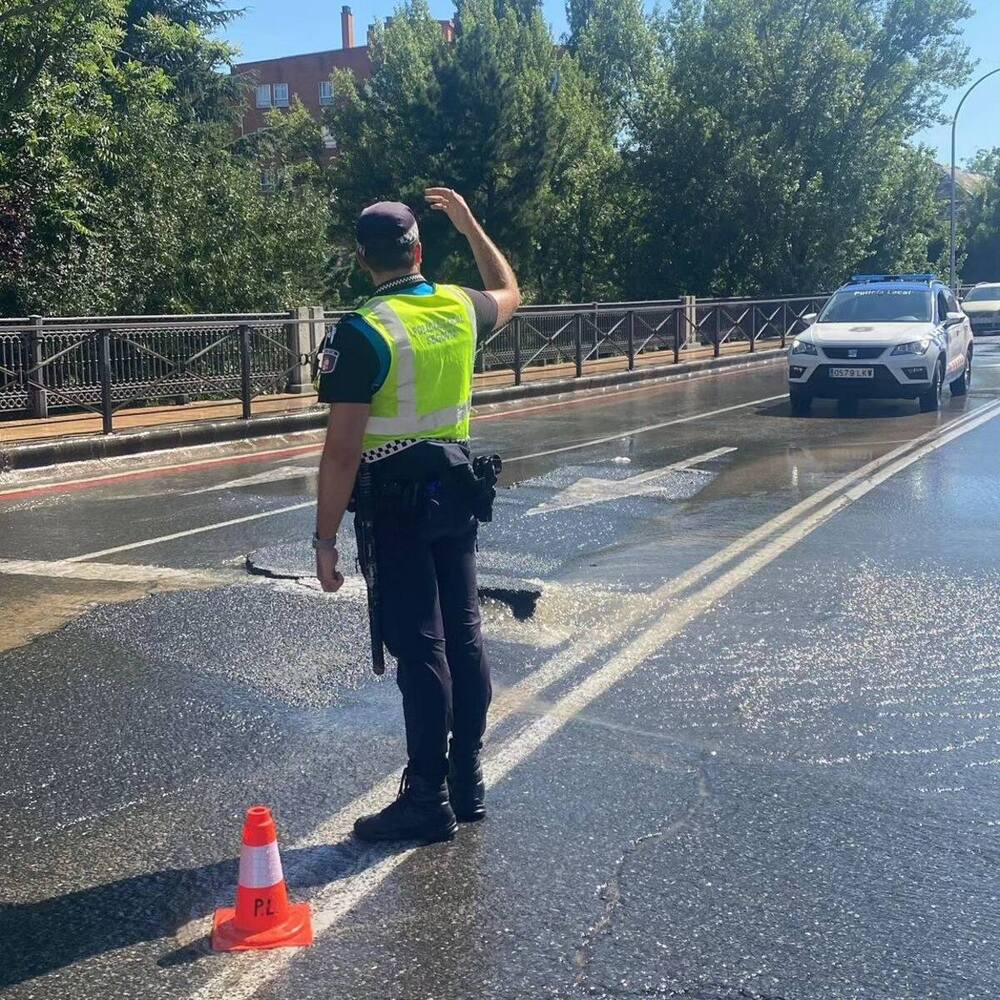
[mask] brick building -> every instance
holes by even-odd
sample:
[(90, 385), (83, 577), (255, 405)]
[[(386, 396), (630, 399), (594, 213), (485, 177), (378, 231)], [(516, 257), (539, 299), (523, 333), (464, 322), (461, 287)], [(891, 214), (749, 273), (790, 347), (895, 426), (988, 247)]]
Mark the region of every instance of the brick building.
[[(250, 92), (250, 100), (242, 119), (242, 134), (247, 134), (265, 126), (265, 116), (272, 108), (288, 108), (296, 96), (319, 119), (324, 106), (332, 103), (333, 97), (330, 76), (335, 69), (347, 69), (362, 79), (370, 74), (371, 66), (367, 44), (355, 45), (354, 12), (345, 4), (341, 12), (342, 48), (236, 64), (233, 68), (233, 74), (249, 76), (254, 85)], [(442, 30), (446, 41), (453, 41), (455, 30), (453, 21), (441, 21)], [(326, 136), (327, 148), (335, 148), (335, 137)]]

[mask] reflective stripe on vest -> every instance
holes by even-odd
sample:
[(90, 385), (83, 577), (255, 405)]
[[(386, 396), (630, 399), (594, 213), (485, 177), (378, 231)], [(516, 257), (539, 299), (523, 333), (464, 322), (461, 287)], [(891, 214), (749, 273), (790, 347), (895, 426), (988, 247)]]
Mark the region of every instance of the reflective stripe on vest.
[[(390, 372), (373, 398), (363, 446), (365, 452), (391, 441), (406, 439), (467, 439), (469, 432), (472, 378), (476, 339), (475, 310), (467, 295), (455, 286), (439, 286), (429, 296), (397, 295), (373, 300), (359, 310), (359, 314), (386, 340), (391, 352)], [(415, 328), (412, 337), (404, 318), (408, 315)], [(432, 313), (424, 326), (420, 324), (422, 312)], [(427, 351), (423, 359), (417, 359), (416, 351)]]

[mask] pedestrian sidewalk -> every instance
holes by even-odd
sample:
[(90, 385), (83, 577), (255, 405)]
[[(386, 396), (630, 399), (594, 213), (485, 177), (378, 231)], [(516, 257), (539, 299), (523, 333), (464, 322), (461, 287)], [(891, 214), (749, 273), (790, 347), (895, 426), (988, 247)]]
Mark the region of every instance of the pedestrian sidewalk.
[[(183, 423), (238, 418), (242, 415), (242, 406), (239, 400), (196, 401), (182, 405), (155, 406), (124, 409), (114, 412), (114, 427), (116, 431)], [(88, 411), (83, 413), (58, 414), (45, 419), (29, 419), (0, 422), (0, 443), (15, 443), (102, 433), (102, 418), (99, 412)], [(252, 408), (254, 415), (289, 412), (308, 408), (316, 404), (317, 398), (314, 392), (299, 394), (280, 394), (255, 397)]]

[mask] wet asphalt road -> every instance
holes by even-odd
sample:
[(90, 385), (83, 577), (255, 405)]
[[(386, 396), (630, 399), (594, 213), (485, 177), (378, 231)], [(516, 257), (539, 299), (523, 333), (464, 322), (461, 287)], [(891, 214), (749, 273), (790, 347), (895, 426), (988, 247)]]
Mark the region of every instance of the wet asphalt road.
[[(395, 684), (370, 675), (358, 581), (327, 597), (302, 582), (248, 576), (244, 562), (291, 577), (308, 574), (311, 507), (240, 520), (310, 502), (315, 453), (286, 453), (316, 438), (210, 453), (215, 464), (155, 471), (170, 456), (110, 464), (87, 474), (131, 477), (4, 497), (4, 490), (45, 487), (42, 474), (0, 483), (0, 673), (6, 765), (0, 787), (0, 992), (4, 997), (297, 998), (633, 997), (750, 998), (992, 998), (1000, 994), (998, 858), (1000, 737), (999, 451), (1000, 344), (981, 343), (974, 393), (925, 416), (912, 404), (867, 403), (853, 420), (820, 403), (807, 420), (789, 416), (779, 366), (477, 420), (476, 449), (499, 449), (509, 460), (497, 521), (481, 533), (481, 582), (497, 590), (542, 589), (532, 614), (491, 598), (485, 608), (498, 694), (488, 745), (491, 817), (447, 845), (373, 852), (345, 836), (359, 801), (397, 773), (404, 756)], [(311, 900), (320, 934), (312, 950), (234, 957), (207, 952), (205, 916), (232, 901), (242, 810), (259, 800), (275, 809), (292, 895)]]

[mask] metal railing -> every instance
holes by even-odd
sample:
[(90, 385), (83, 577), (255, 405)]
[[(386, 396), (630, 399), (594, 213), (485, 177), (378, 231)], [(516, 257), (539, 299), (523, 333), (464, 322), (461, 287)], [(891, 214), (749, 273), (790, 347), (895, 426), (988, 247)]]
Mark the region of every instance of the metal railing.
[[(0, 319), (0, 418), (47, 417), (54, 409), (99, 413), (105, 434), (114, 430), (115, 415), (127, 407), (218, 399), (240, 401), (243, 418), (251, 418), (254, 398), (267, 394), (307, 392), (324, 335), (342, 314), (316, 307), (301, 307), (286, 313)], [(592, 363), (618, 359), (618, 367), (681, 360), (695, 352), (719, 354), (782, 345), (803, 327), (802, 316), (822, 308), (826, 295), (791, 298), (703, 300), (687, 297), (669, 301), (532, 306), (521, 309), (507, 325), (479, 342), (475, 370), (498, 373), (518, 386), (529, 368), (543, 375), (581, 377)]]
[[(157, 403), (184, 403), (195, 400), (240, 398), (244, 417), (249, 419), (254, 396), (306, 388), (314, 346), (309, 338), (313, 323), (297, 314), (30, 318), (26, 320), (0, 320), (0, 416), (47, 417), (53, 409), (83, 410), (101, 414), (104, 433), (113, 431), (114, 416), (120, 409)], [(302, 326), (309, 328), (303, 343)]]
[(479, 343), (475, 368), (480, 373), (510, 370), (515, 386), (522, 383), (525, 369), (572, 364), (575, 377), (582, 376), (587, 363), (620, 357), (630, 371), (639, 364), (659, 360), (676, 362), (707, 347), (715, 358), (742, 344), (749, 354), (765, 346), (785, 346), (787, 339), (804, 329), (803, 316), (821, 309), (827, 298), (825, 294), (793, 298), (701, 300), (690, 297), (662, 302), (640, 302), (562, 306), (533, 306), (521, 308), (510, 323)]

